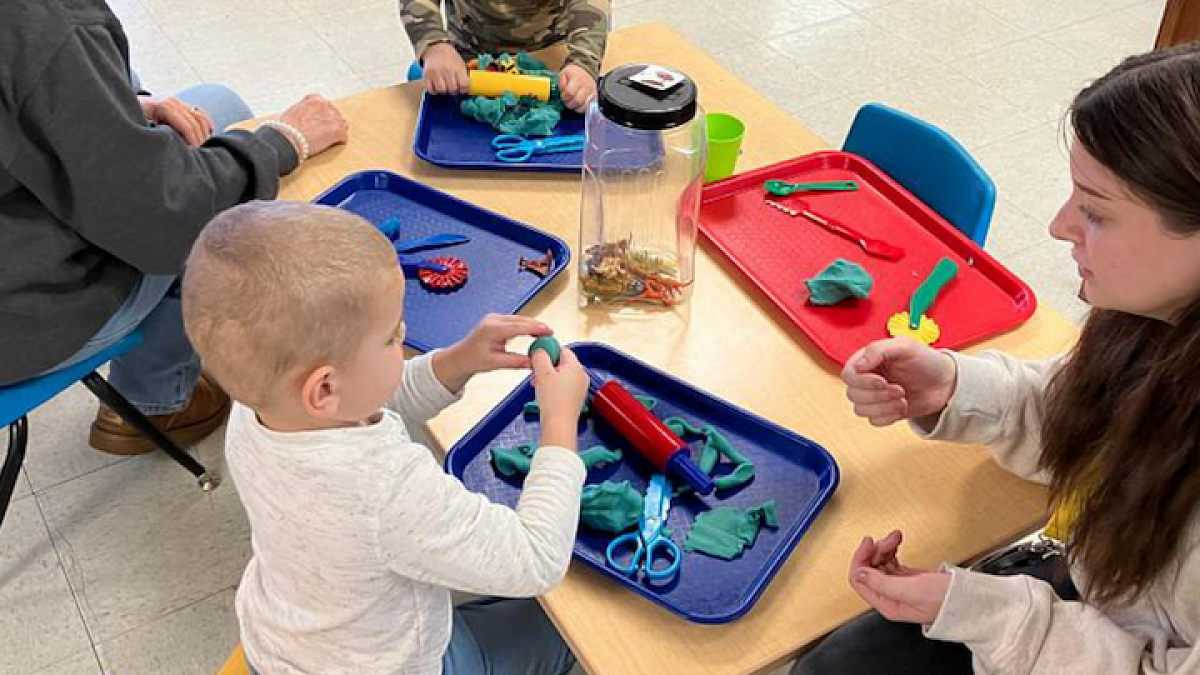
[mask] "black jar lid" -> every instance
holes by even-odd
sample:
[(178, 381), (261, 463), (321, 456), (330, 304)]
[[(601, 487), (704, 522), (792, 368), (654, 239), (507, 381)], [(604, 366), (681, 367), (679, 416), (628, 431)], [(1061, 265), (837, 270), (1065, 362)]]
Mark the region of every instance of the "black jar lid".
[[(673, 70), (642, 64), (632, 64), (612, 69), (600, 79), (598, 100), (600, 109), (607, 119), (626, 127), (641, 130), (662, 130), (681, 126), (691, 121), (696, 113), (697, 88), (693, 80)], [(654, 86), (632, 79), (648, 69), (657, 69), (678, 76), (674, 83), (660, 83)]]

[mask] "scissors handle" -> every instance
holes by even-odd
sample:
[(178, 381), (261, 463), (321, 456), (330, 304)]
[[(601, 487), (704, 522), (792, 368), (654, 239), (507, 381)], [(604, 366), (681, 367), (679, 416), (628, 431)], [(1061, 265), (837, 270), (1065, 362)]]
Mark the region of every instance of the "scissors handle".
[(405, 254), (412, 253), (421, 249), (430, 248), (437, 248), (454, 245), (468, 243), (471, 239), (463, 235), (444, 233), (418, 238), (395, 242), (394, 247), (398, 253)]
[[(674, 541), (667, 537), (660, 536), (649, 543), (645, 550), (645, 558), (643, 562), (643, 568), (647, 577), (652, 580), (658, 580), (671, 577), (678, 571), (682, 555), (679, 547)], [(657, 562), (665, 559), (667, 563), (666, 567), (656, 566)]]
[[(628, 575), (636, 574), (641, 559), (645, 552), (645, 548), (638, 532), (631, 532), (614, 538), (607, 547), (605, 554), (608, 564), (621, 573)], [(624, 557), (620, 549), (626, 549), (633, 546), (633, 555), (628, 564), (619, 562), (618, 556)]]

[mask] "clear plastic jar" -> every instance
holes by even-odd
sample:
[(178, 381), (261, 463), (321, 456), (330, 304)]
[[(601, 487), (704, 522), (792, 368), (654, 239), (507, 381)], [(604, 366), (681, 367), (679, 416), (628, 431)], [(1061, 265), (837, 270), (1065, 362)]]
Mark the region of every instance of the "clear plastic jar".
[(583, 163), (579, 283), (581, 305), (639, 309), (671, 308), (688, 299), (693, 281), (700, 198), (704, 175), (706, 140), (703, 113), (698, 105), (695, 83), (680, 72), (656, 66), (630, 65), (612, 70), (601, 79), (598, 96), (586, 112), (586, 141)]

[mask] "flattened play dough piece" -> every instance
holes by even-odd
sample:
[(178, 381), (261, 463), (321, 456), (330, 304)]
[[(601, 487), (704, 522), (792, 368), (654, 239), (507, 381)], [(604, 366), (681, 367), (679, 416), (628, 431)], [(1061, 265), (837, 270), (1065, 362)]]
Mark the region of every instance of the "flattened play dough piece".
[(861, 266), (856, 263), (839, 258), (811, 279), (806, 280), (805, 284), (808, 289), (810, 302), (816, 305), (833, 305), (850, 298), (866, 299), (873, 288), (873, 280), (870, 274)]
[(622, 452), (618, 449), (610, 449), (603, 445), (595, 445), (586, 450), (579, 455), (584, 464), (587, 471), (615, 462), (620, 461), (622, 457)]
[(597, 485), (586, 485), (583, 489), (583, 494), (581, 502), (580, 519), (583, 524), (594, 530), (616, 533), (621, 533), (634, 527), (638, 524), (643, 508), (643, 496), (628, 481), (616, 482), (606, 481)]
[(744, 549), (754, 545), (759, 529), (763, 526), (774, 528), (778, 526), (778, 518), (774, 501), (770, 500), (759, 506), (744, 511), (733, 507), (721, 507), (701, 513), (696, 517), (683, 547), (688, 551), (695, 551), (726, 560), (731, 560), (741, 554)]

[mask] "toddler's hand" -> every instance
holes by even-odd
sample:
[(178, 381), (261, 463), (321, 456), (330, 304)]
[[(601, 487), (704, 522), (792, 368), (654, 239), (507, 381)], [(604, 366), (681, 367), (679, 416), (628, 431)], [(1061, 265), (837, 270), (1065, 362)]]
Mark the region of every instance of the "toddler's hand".
[(440, 42), (429, 46), (422, 55), (423, 79), (427, 91), (432, 94), (467, 94), (469, 80), (466, 65), (456, 49), (450, 43)]
[(559, 75), (559, 84), (561, 99), (567, 107), (578, 112), (583, 112), (588, 104), (597, 95), (597, 87), (595, 79), (584, 69), (576, 64), (564, 66)]
[(518, 336), (537, 336), (550, 335), (553, 331), (545, 324), (532, 318), (516, 315), (489, 314), (461, 341), (435, 354), (433, 364), (437, 377), (451, 391), (459, 391), (470, 377), (478, 373), (501, 369), (521, 369), (530, 367), (530, 358), (525, 354), (507, 351), (505, 343)]
[(545, 350), (535, 351), (532, 360), (536, 397), (540, 410), (542, 445), (554, 445), (577, 450), (577, 425), (580, 412), (587, 394), (589, 379), (571, 349), (562, 346), (558, 366), (554, 366)]

